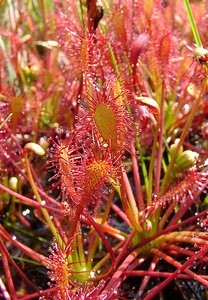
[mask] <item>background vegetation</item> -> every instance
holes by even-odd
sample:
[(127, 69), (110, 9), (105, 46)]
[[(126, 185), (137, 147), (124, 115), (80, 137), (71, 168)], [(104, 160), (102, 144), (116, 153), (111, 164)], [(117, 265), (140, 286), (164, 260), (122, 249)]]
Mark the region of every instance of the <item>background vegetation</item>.
[(207, 78), (208, 70), (208, 27), (207, 0), (191, 1), (172, 0), (105, 1), (39, 0), (2, 0), (0, 6), (0, 177), (0, 299), (7, 299), (168, 299), (207, 299), (206, 289), (208, 285), (207, 266), (208, 238), (207, 197), (208, 109)]

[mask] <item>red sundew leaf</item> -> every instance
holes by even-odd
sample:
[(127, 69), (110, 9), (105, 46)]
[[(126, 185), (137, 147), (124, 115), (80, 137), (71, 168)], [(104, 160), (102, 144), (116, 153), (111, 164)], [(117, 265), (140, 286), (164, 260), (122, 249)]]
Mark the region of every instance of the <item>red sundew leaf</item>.
[(64, 193), (71, 197), (75, 203), (78, 202), (78, 194), (76, 190), (75, 190), (73, 174), (72, 170), (74, 170), (77, 168), (77, 164), (80, 157), (78, 152), (78, 148), (72, 147), (75, 142), (74, 137), (70, 136), (65, 137), (65, 139), (61, 137), (62, 129), (59, 129), (59, 136), (56, 137), (56, 141), (51, 138), (49, 139), (52, 145), (49, 150), (47, 155), (49, 159), (48, 164), (48, 169), (50, 172), (54, 172), (54, 175), (48, 180), (51, 181), (55, 179), (56, 183), (53, 188), (60, 186), (62, 193)]
[(122, 13), (119, 11), (114, 14), (116, 15), (113, 15), (112, 20), (114, 27), (115, 30), (121, 42), (125, 45), (126, 45), (127, 40), (127, 36), (125, 26), (125, 20), (126, 14)]
[(117, 130), (116, 126), (117, 126), (116, 122), (116, 118), (115, 113), (111, 107), (106, 107), (108, 106), (103, 103), (99, 103), (96, 108), (95, 111), (94, 115), (94, 119), (99, 131), (104, 139), (104, 140), (108, 141), (111, 137), (112, 143), (112, 148), (115, 149), (117, 148)]
[(170, 49), (171, 40), (170, 39), (170, 34), (168, 33), (169, 34), (164, 35), (161, 40), (160, 42), (159, 49), (159, 59), (163, 69), (165, 69), (165, 67), (167, 67), (169, 61)]
[(147, 106), (150, 112), (155, 118), (158, 124), (160, 121), (160, 108), (158, 104), (154, 99), (146, 97), (137, 97), (136, 95), (135, 99), (140, 102), (144, 105)]
[(114, 174), (114, 170), (112, 165), (107, 160), (99, 161), (95, 161), (97, 160), (93, 161), (89, 164), (87, 165), (86, 170), (85, 182), (84, 189), (85, 194), (89, 194), (100, 187), (102, 187), (104, 181), (107, 181), (109, 174)]
[(93, 95), (87, 96), (87, 100), (89, 107), (89, 112), (86, 116), (92, 120), (93, 128), (94, 132), (100, 143), (105, 144), (110, 148), (112, 154), (118, 157), (123, 150), (128, 147), (129, 142), (133, 136), (133, 131), (131, 127), (131, 119), (127, 110), (128, 105), (127, 100), (123, 96), (125, 92), (121, 84), (117, 80), (111, 79), (111, 83), (107, 78), (106, 82), (101, 89), (93, 91)]
[(24, 104), (24, 99), (21, 97), (14, 97), (11, 101), (11, 108), (13, 116), (12, 120), (13, 124), (12, 123), (13, 127), (13, 130), (15, 130), (18, 123), (18, 120), (20, 115), (23, 110)]
[(131, 48), (130, 59), (132, 65), (136, 65), (139, 55), (147, 48), (148, 40), (149, 40), (149, 36), (145, 33), (146, 34), (141, 34), (136, 37), (132, 42)]
[[(50, 284), (53, 288), (53, 286), (57, 288), (57, 293), (53, 298), (54, 300), (57, 299), (61, 299), (65, 300), (68, 299), (72, 299), (73, 294), (72, 289), (72, 288), (74, 284), (72, 280), (72, 275), (76, 273), (76, 272), (73, 267), (73, 263), (70, 263), (68, 259), (68, 255), (66, 253), (65, 248), (64, 251), (56, 241), (52, 244), (52, 248), (50, 250), (51, 254), (48, 259), (47, 262), (47, 266), (49, 270), (48, 273), (51, 282)], [(70, 253), (74, 250), (70, 248)]]
[(153, 14), (154, 1), (152, 0), (143, 0), (143, 9), (146, 16), (149, 22), (151, 20), (152, 12)]
[(84, 37), (81, 42), (80, 53), (80, 59), (81, 67), (84, 73), (90, 72), (89, 71), (89, 58), (88, 45), (88, 41), (87, 37)]

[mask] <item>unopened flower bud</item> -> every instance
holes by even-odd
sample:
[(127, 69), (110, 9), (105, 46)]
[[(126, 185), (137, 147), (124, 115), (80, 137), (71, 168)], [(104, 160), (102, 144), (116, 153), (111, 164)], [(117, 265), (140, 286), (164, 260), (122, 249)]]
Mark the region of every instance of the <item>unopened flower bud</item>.
[[(173, 154), (180, 140), (181, 139), (176, 139), (174, 143), (174, 144), (171, 145), (169, 149), (169, 153), (172, 158), (172, 156)], [(183, 147), (181, 146), (178, 151), (178, 156), (180, 156), (181, 155), (183, 151)]]
[(25, 153), (31, 151), (35, 153), (36, 154), (41, 156), (45, 154), (45, 152), (43, 148), (39, 145), (35, 143), (31, 142), (29, 143), (27, 143), (24, 147), (24, 151)]
[(187, 88), (187, 92), (192, 96), (194, 97), (198, 97), (200, 93), (199, 88), (198, 90), (197, 86), (192, 83), (190, 83)]
[(49, 41), (37, 41), (36, 44), (37, 45), (47, 48), (51, 50), (51, 49), (56, 48), (60, 45), (59, 44), (57, 41), (51, 40), (47, 40)]
[(31, 41), (32, 38), (30, 34), (28, 34), (24, 35), (21, 39), (22, 44), (23, 43), (27, 43), (27, 42)]
[(30, 75), (31, 71), (28, 65), (27, 65), (25, 66), (24, 66), (22, 70), (23, 70), (23, 72), (26, 76)]
[(14, 191), (18, 190), (17, 189), (18, 181), (17, 177), (11, 177), (9, 180), (9, 187)]
[(199, 154), (196, 152), (189, 150), (185, 150), (187, 151), (182, 152), (182, 154), (178, 156), (178, 157), (176, 161), (177, 166), (178, 166), (181, 171), (184, 170), (188, 169), (194, 166), (198, 158)]
[(196, 59), (200, 61), (200, 62), (207, 61), (208, 59), (208, 50), (201, 47), (196, 47), (193, 51), (193, 53)]
[(37, 65), (32, 65), (30, 68), (31, 75), (34, 75), (32, 76), (37, 77), (40, 73), (40, 67)]

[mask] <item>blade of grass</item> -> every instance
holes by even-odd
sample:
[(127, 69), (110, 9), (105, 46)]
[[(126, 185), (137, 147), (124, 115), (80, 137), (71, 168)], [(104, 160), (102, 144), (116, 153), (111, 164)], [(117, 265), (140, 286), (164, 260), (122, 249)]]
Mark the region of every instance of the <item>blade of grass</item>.
[(184, 0), (185, 4), (185, 5), (187, 12), (191, 25), (192, 30), (195, 40), (196, 43), (198, 47), (203, 47), (202, 44), (197, 28), (192, 12), (190, 5), (189, 0)]

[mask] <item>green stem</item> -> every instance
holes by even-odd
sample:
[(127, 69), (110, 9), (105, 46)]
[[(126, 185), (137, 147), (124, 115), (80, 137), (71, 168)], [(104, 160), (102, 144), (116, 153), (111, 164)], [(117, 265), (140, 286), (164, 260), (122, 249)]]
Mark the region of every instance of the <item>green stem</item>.
[[(111, 206), (115, 193), (115, 189), (116, 188), (112, 187), (112, 191), (109, 196), (108, 201), (106, 205), (105, 211), (103, 216), (102, 219), (101, 224), (105, 224), (105, 223), (107, 220), (110, 212)], [(99, 243), (99, 238), (100, 237), (96, 236), (93, 244), (92, 247), (89, 251), (87, 263), (88, 263), (88, 266), (91, 265), (91, 261), (92, 261)]]
[(123, 173), (121, 173), (121, 187), (119, 187), (120, 190), (121, 200), (125, 213), (127, 216), (132, 226), (137, 232), (142, 233), (143, 231), (142, 227), (139, 225), (138, 221), (132, 213), (127, 200), (125, 181), (124, 178)]
[(127, 175), (126, 172), (123, 171), (123, 183), (126, 189), (126, 191), (128, 199), (129, 206), (131, 210), (133, 216), (138, 223), (139, 217), (139, 213), (136, 201), (135, 200), (131, 186)]
[(170, 163), (167, 168), (167, 171), (164, 177), (161, 189), (161, 192), (165, 192), (171, 180), (171, 173), (173, 169), (175, 161), (177, 157), (178, 152), (184, 141), (189, 131), (189, 129), (199, 105), (203, 94), (206, 89), (207, 85), (206, 77), (205, 80), (203, 82), (201, 91), (198, 97), (195, 102), (185, 125), (181, 134), (179, 142), (172, 156)]
[(119, 70), (117, 61), (115, 56), (114, 53), (113, 49), (110, 43), (108, 43), (108, 47), (111, 59), (117, 76), (118, 77), (120, 76), (120, 72)]
[(144, 158), (140, 144), (138, 140), (138, 136), (136, 139), (136, 148), (139, 152), (139, 155), (141, 163), (142, 174), (144, 179), (144, 183), (146, 191), (148, 191), (149, 185), (148, 177), (147, 168), (145, 163)]
[(133, 173), (135, 185), (137, 201), (139, 209), (139, 210), (143, 210), (145, 207), (145, 205), (142, 192), (140, 176), (138, 168), (138, 164), (134, 144), (133, 143), (131, 149), (132, 153), (131, 155), (132, 157), (132, 163)]
[[(40, 203), (42, 203), (42, 201), (41, 199), (35, 183), (33, 178), (30, 166), (28, 157), (28, 153), (25, 153), (24, 158), (25, 156), (25, 161), (26, 169), (31, 187), (33, 191), (37, 201)], [(51, 219), (49, 214), (48, 213), (46, 209), (41, 207), (42, 208), (40, 208), (43, 215), (52, 233), (56, 239), (58, 243), (62, 246), (63, 244), (62, 240), (60, 236), (57, 232), (57, 230)]]
[(84, 31), (86, 30), (85, 25), (84, 18), (84, 14), (83, 10), (82, 1), (81, 0), (79, 1), (80, 3), (81, 16), (81, 20)]
[(149, 170), (149, 180), (148, 191), (147, 204), (150, 204), (152, 201), (152, 196), (153, 182), (153, 178), (154, 164), (156, 152), (157, 143), (159, 132), (159, 125), (158, 123), (155, 132), (155, 134), (153, 144), (151, 156)]
[(82, 234), (81, 230), (80, 225), (79, 225), (77, 237), (78, 250), (79, 258), (79, 262), (81, 266), (82, 269), (86, 268), (86, 260), (84, 252), (83, 241)]
[(13, 114), (14, 113), (10, 113), (3, 121), (0, 125), (0, 129), (4, 126), (11, 117)]
[(196, 43), (198, 47), (202, 47), (202, 43), (198, 32), (194, 18), (192, 12), (190, 5), (189, 0), (184, 0), (188, 16), (189, 16), (189, 18), (191, 25), (192, 30), (195, 40)]
[(169, 217), (170, 217), (174, 210), (177, 204), (176, 201), (174, 201), (168, 206), (167, 210), (166, 210), (161, 218), (160, 223), (159, 221), (158, 227), (159, 231), (163, 229)]
[(80, 216), (83, 211), (86, 197), (83, 197), (80, 202), (78, 206), (77, 207), (73, 220), (71, 224), (70, 229), (68, 240), (68, 242), (66, 246), (66, 252), (67, 256), (69, 255), (71, 247), (71, 244), (77, 232), (78, 227), (79, 223)]
[(163, 79), (162, 88), (161, 104), (160, 113), (161, 116), (160, 121), (159, 141), (159, 144), (157, 158), (157, 165), (155, 179), (155, 186), (154, 190), (155, 194), (159, 194), (160, 184), (161, 171), (163, 154), (164, 132), (164, 127), (165, 109), (165, 79)]
[(45, 4), (43, 0), (39, 0), (38, 2), (40, 11), (42, 16), (43, 24), (45, 33), (47, 31), (46, 28), (46, 9)]

